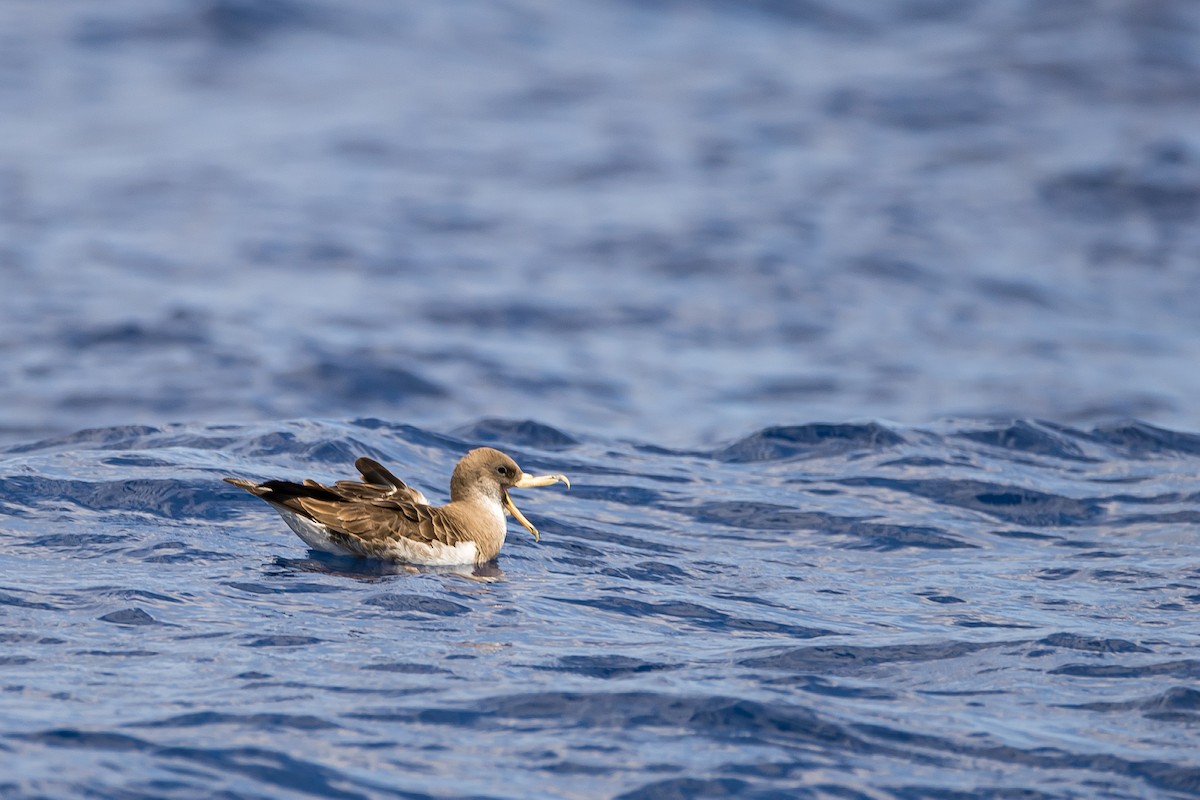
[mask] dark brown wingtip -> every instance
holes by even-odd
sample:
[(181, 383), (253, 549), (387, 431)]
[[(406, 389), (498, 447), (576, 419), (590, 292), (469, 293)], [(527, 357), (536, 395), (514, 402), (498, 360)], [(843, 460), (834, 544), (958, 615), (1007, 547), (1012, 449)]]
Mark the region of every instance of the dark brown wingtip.
[(263, 486), (253, 481), (239, 478), (227, 478), (222, 479), (225, 482), (244, 490), (249, 493), (260, 497), (267, 491)]
[(355, 466), (366, 483), (382, 486), (389, 486), (399, 488), (407, 488), (405, 483), (376, 461), (366, 456), (356, 459)]
[(383, 469), (381, 465), (376, 461), (368, 457), (364, 456), (356, 459), (354, 465), (359, 472), (364, 474), (378, 470)]

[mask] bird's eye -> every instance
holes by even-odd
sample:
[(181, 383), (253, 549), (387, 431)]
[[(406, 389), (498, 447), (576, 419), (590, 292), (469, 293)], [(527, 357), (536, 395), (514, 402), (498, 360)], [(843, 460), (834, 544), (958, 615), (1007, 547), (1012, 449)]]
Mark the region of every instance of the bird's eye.
[(496, 468), (497, 473), (503, 476), (509, 476), (509, 467), (501, 465)]

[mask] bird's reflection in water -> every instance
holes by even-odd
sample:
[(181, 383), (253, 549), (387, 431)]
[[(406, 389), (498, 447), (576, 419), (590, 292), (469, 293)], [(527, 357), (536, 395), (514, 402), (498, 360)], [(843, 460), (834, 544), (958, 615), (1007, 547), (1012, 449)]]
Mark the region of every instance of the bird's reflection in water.
[(297, 559), (278, 557), (272, 562), (280, 571), (276, 575), (291, 573), (318, 573), (370, 582), (397, 575), (440, 574), (456, 576), (483, 583), (504, 581), (505, 574), (495, 561), (480, 564), (432, 566), (405, 564), (378, 559), (338, 556), (310, 550), (308, 558)]

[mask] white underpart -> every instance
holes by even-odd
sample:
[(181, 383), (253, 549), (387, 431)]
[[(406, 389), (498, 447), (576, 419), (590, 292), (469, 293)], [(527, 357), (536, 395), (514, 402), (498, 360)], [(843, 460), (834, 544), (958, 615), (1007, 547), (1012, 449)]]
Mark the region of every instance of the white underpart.
[(436, 542), (427, 544), (405, 539), (398, 539), (390, 545), (386, 552), (389, 560), (421, 565), (439, 565), (446, 566), (475, 564), (477, 560), (477, 547), (473, 541), (461, 542), (452, 546)]
[[(478, 549), (473, 541), (461, 542), (455, 545), (447, 545), (437, 542), (428, 544), (405, 539), (397, 539), (388, 547), (385, 557), (390, 560), (419, 565), (467, 565), (477, 563)], [(329, 527), (281, 506), (272, 504), (289, 527), (312, 549), (336, 555), (362, 556), (359, 552), (341, 546), (332, 539)], [(505, 525), (503, 510), (496, 506), (496, 513), (501, 525)]]
[(337, 555), (360, 555), (333, 542), (328, 527), (282, 506), (272, 504), (289, 527), (312, 549)]

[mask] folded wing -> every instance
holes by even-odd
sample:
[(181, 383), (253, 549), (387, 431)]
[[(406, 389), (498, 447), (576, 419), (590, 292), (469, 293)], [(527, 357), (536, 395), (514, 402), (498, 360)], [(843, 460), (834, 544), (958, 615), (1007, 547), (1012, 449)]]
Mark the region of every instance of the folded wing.
[(454, 546), (465, 539), (455, 517), (444, 509), (430, 506), (420, 492), (409, 487), (371, 459), (361, 458), (356, 463), (368, 483), (339, 481), (330, 487), (309, 479), (301, 483), (274, 480), (257, 483), (242, 479), (228, 478), (224, 480), (261, 498), (282, 511), (292, 512), (326, 527), (331, 541), (351, 552), (366, 556), (386, 558), (387, 552), (398, 536), (421, 544)]
[(453, 517), (443, 509), (421, 504), (385, 499), (346, 502), (313, 497), (297, 498), (298, 510), (311, 519), (329, 528), (331, 538), (344, 547), (365, 556), (386, 557), (388, 551), (399, 537), (424, 544), (439, 544), (453, 546), (466, 539)]

